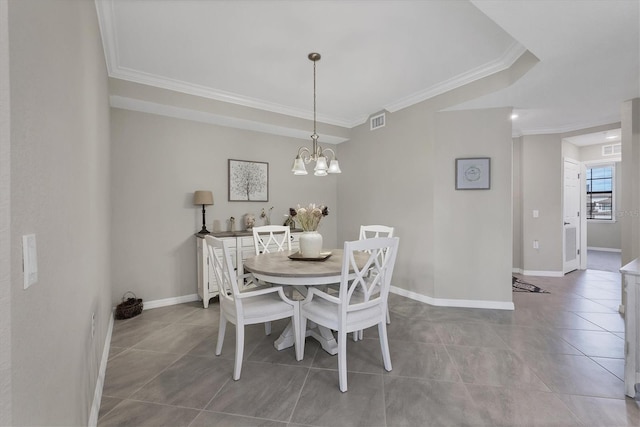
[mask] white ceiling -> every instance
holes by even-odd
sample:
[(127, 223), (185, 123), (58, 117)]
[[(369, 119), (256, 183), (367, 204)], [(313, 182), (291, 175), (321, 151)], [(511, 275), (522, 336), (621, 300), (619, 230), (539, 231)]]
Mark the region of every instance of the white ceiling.
[(370, 115), (385, 109), (393, 112), (509, 67), (527, 48), (541, 61), (511, 87), (455, 107), (459, 109), (513, 106), (520, 116), (514, 123), (514, 134), (525, 134), (568, 131), (620, 121), (620, 102), (640, 96), (640, 0), (473, 0), (353, 1), (107, 0), (96, 0), (109, 74), (113, 77), (303, 118), (313, 117), (313, 64), (306, 58), (309, 52), (321, 52), (322, 60), (317, 63), (317, 120), (350, 128), (364, 122)]
[(621, 142), (621, 129), (611, 129), (613, 130), (602, 131), (590, 133), (569, 137), (564, 138), (564, 140), (575, 145), (580, 147), (584, 146), (600, 144), (615, 144)]

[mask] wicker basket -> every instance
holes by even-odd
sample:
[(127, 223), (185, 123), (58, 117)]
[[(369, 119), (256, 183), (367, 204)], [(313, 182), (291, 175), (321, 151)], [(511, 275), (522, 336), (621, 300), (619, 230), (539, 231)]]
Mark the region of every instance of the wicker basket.
[[(115, 318), (119, 320), (124, 319), (128, 319), (134, 317), (138, 315), (142, 312), (143, 306), (142, 299), (138, 299), (134, 293), (129, 291), (123, 295), (122, 299), (122, 303), (118, 304), (115, 311)], [(128, 295), (131, 295), (132, 297), (127, 298)]]

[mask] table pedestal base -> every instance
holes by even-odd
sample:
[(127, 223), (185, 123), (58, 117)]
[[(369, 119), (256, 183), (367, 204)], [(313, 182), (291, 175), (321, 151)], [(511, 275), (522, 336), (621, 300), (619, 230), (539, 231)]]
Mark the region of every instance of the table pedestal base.
[[(316, 324), (312, 322), (308, 321), (308, 326), (305, 337), (310, 336), (317, 340), (325, 351), (332, 355), (336, 355), (338, 350), (337, 343), (330, 329)], [(291, 323), (290, 321), (280, 336), (274, 343), (275, 348), (280, 351), (294, 346), (295, 342), (293, 327), (292, 321)]]

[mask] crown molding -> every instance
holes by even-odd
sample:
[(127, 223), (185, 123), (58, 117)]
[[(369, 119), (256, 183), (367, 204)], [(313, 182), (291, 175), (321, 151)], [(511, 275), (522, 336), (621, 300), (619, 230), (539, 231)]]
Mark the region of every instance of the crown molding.
[[(110, 0), (95, 0), (96, 7), (108, 73), (109, 77), (120, 79), (202, 97), (309, 120), (313, 118), (313, 112), (306, 110), (294, 108), (234, 93), (194, 84), (120, 66), (119, 61), (120, 57), (118, 41), (114, 29), (116, 24), (115, 17), (114, 2)], [(505, 69), (511, 66), (526, 50), (520, 43), (514, 42), (501, 57), (484, 65), (457, 76), (425, 90), (418, 92), (382, 108), (394, 112)], [(347, 128), (353, 128), (367, 122), (369, 114), (349, 118), (326, 115), (318, 115), (317, 120), (324, 123)]]
[(117, 40), (114, 31), (115, 26), (113, 20), (114, 13), (113, 8), (113, 2), (105, 0), (95, 0), (95, 4), (97, 13), (99, 26), (108, 74), (111, 75), (113, 71), (114, 65), (118, 63), (118, 51)]
[[(129, 81), (221, 101), (309, 120), (313, 118), (313, 113), (306, 110), (293, 108), (278, 104), (237, 94), (148, 73), (120, 66), (118, 41), (114, 30), (115, 26), (114, 3), (110, 0), (95, 0), (98, 19), (108, 73), (109, 77), (116, 78)], [(357, 117), (351, 120), (328, 115), (318, 115), (317, 120), (321, 122), (342, 127), (352, 128), (367, 121), (367, 117)]]
[(449, 91), (466, 85), (480, 79), (504, 70), (512, 66), (519, 57), (528, 50), (518, 42), (514, 42), (505, 52), (501, 57), (495, 60), (464, 73), (460, 74), (424, 90), (408, 96), (384, 107), (387, 111), (395, 112)]
[[(309, 120), (313, 120), (313, 113), (306, 110), (298, 109), (245, 96), (173, 79), (118, 66), (109, 75), (110, 77), (147, 85), (206, 98), (285, 115), (292, 117), (301, 118)], [(324, 123), (342, 127), (351, 128), (366, 121), (366, 117), (363, 119), (359, 117), (355, 120), (345, 120), (332, 116), (327, 116), (318, 114), (317, 121)]]
[[(216, 114), (163, 104), (140, 100), (121, 96), (110, 95), (110, 107), (175, 118), (233, 128), (258, 132), (304, 140), (310, 140), (310, 131), (297, 129), (269, 124), (267, 123)], [(346, 138), (325, 134), (319, 134), (321, 143), (332, 144), (338, 144), (349, 140)]]

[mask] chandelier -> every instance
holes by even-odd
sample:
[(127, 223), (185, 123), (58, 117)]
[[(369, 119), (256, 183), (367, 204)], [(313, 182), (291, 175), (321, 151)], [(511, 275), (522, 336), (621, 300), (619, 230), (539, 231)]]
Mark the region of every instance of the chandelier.
[[(306, 147), (299, 147), (297, 155), (294, 160), (292, 171), (295, 175), (307, 175), (307, 171), (305, 165), (313, 161), (315, 162), (314, 173), (315, 176), (325, 176), (329, 173), (341, 173), (338, 161), (334, 151), (329, 148), (323, 148), (318, 145), (318, 136), (316, 130), (316, 62), (321, 59), (320, 53), (311, 53), (307, 56), (313, 63), (313, 108), (314, 112), (313, 119), (312, 149), (310, 150)], [(331, 158), (329, 162), (326, 154), (330, 154)]]

